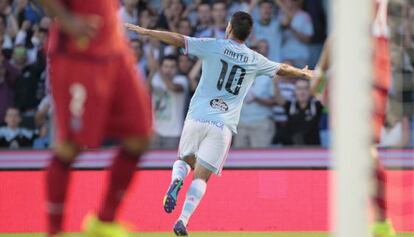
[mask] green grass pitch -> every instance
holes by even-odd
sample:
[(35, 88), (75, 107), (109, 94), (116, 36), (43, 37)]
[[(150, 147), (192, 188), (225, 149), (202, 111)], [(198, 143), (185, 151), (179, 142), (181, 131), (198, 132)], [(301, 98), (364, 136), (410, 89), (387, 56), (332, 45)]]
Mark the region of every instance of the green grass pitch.
[[(193, 237), (329, 237), (329, 233), (315, 232), (294, 232), (296, 233), (290, 232), (194, 232), (189, 234)], [(175, 236), (173, 233), (169, 232), (155, 233), (143, 232), (141, 233), (135, 233), (130, 236), (133, 237), (171, 237)], [(38, 233), (21, 233), (17, 234), (13, 233), (0, 233), (0, 237), (44, 237), (44, 234)], [(400, 233), (397, 237), (414, 237), (414, 233)], [(83, 237), (82, 234), (75, 233), (65, 234), (65, 237)]]

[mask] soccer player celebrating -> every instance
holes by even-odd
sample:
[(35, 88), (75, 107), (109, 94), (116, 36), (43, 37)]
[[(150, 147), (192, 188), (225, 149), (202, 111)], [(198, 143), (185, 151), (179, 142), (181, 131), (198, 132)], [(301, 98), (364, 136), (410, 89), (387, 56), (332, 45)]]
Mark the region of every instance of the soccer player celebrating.
[(84, 224), (85, 231), (87, 236), (109, 236), (124, 237), (128, 236), (127, 231), (114, 221), (117, 210), (124, 196), (135, 170), (138, 160), (148, 145), (151, 132), (151, 108), (149, 96), (143, 84), (137, 78), (133, 58), (124, 39), (121, 23), (117, 19), (118, 1), (108, 0), (42, 0), (42, 4), (46, 7), (48, 13), (56, 19), (56, 23), (50, 33), (49, 52), (49, 64), (52, 93), (55, 105), (57, 128), (57, 139), (52, 159), (47, 171), (46, 179), (47, 193), (48, 236), (58, 236), (62, 229), (62, 225), (65, 199), (70, 176), (70, 167), (83, 148), (99, 147), (105, 135), (119, 139), (121, 143), (111, 168), (108, 186), (102, 206), (96, 215), (91, 215), (86, 218)]
[(205, 38), (201, 39), (189, 37), (170, 32), (151, 30), (126, 23), (127, 28), (141, 35), (146, 35), (157, 39), (161, 41), (183, 49), (184, 53), (196, 56), (202, 60), (202, 75), (198, 86), (192, 99), (184, 126), (179, 146), (179, 158), (173, 165), (171, 184), (164, 199), (164, 208), (167, 213), (172, 212), (176, 205), (178, 192), (182, 186), (184, 178), (189, 174), (191, 168), (194, 168), (194, 176), (186, 197), (182, 212), (174, 227), (175, 234), (179, 236), (187, 236), (187, 225), (190, 217), (196, 209), (206, 190), (207, 183), (212, 173), (220, 174), (231, 143), (232, 132), (236, 134), (236, 127), (238, 123), (243, 100), (256, 77), (262, 75), (273, 77), (277, 74), (281, 76), (311, 78), (313, 72), (305, 68), (301, 70), (284, 64), (273, 62), (256, 52), (248, 48), (244, 43), (250, 34), (253, 24), (251, 16), (244, 12), (236, 12), (232, 17), (226, 28), (226, 39)]

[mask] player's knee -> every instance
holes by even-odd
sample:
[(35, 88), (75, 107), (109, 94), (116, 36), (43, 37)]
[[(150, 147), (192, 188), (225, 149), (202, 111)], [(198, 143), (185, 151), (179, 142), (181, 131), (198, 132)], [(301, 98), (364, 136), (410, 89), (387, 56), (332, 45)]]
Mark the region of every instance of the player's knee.
[(55, 146), (54, 151), (57, 156), (57, 158), (61, 160), (62, 162), (67, 163), (69, 164), (74, 162), (76, 158), (79, 154), (81, 150), (79, 146), (73, 143), (66, 141), (64, 142), (58, 142)]
[(150, 138), (148, 137), (132, 137), (125, 139), (122, 143), (122, 149), (126, 152), (132, 155), (137, 156), (138, 156), (145, 152), (148, 148), (150, 144)]
[(191, 168), (192, 169), (196, 168), (195, 167), (196, 159), (194, 155), (190, 155), (192, 156), (186, 156), (181, 158), (181, 160), (182, 160), (188, 164)]
[(193, 179), (200, 179), (206, 181), (204, 182), (208, 182), (208, 181), (211, 176), (212, 172), (206, 168), (198, 164), (197, 164), (195, 168), (194, 175)]

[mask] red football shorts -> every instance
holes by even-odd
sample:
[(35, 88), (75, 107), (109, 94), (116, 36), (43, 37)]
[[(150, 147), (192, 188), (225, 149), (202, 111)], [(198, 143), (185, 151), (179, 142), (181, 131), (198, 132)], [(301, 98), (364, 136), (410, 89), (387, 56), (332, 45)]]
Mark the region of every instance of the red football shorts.
[(108, 137), (118, 139), (130, 137), (150, 137), (152, 129), (152, 117), (150, 98), (143, 79), (138, 77), (133, 60), (128, 52), (119, 55), (102, 58), (89, 58), (71, 56), (57, 53), (50, 56), (50, 74), (52, 93), (55, 104), (55, 115), (57, 126), (56, 137), (58, 141), (71, 141), (83, 147), (95, 148), (100, 146), (104, 138)]

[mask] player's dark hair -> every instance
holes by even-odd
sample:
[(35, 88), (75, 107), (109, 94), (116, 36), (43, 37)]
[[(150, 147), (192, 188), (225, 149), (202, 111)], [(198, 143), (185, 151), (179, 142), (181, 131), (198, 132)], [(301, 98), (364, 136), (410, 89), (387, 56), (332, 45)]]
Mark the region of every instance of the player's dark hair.
[(169, 55), (165, 56), (161, 59), (160, 64), (162, 65), (166, 60), (170, 61), (174, 61), (174, 62), (178, 63), (178, 57), (174, 55)]
[(251, 15), (245, 12), (239, 11), (235, 13), (232, 15), (230, 22), (232, 29), (232, 33), (238, 40), (245, 41), (249, 36), (252, 30), (253, 25), (253, 21)]

